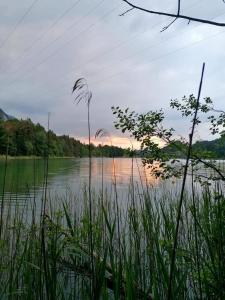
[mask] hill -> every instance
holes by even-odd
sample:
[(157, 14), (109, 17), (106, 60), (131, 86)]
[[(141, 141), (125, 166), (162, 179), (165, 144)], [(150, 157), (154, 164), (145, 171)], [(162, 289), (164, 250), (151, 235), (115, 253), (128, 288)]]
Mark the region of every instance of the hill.
[[(221, 159), (225, 159), (225, 134), (222, 134), (220, 138), (210, 141), (198, 141), (194, 144), (193, 145), (193, 152), (194, 152), (199, 155), (203, 158)], [(186, 149), (186, 145), (180, 142), (181, 141), (176, 141), (176, 142), (170, 145), (164, 147), (162, 150), (169, 158), (184, 158), (185, 156)]]
[[(8, 154), (12, 156), (25, 156), (34, 155), (43, 157), (48, 155), (54, 157), (81, 157), (88, 156), (88, 145), (81, 143), (80, 141), (66, 135), (58, 136), (52, 131), (47, 132), (44, 127), (39, 124), (35, 124), (29, 119), (25, 120), (9, 119), (2, 118), (0, 121), (0, 154), (5, 154), (8, 148)], [(103, 146), (100, 145), (96, 147), (92, 143), (91, 147), (93, 156), (119, 157), (128, 155), (129, 151), (123, 148), (105, 145)]]
[(7, 114), (0, 108), (0, 120), (7, 121), (8, 120), (12, 120), (16, 118)]

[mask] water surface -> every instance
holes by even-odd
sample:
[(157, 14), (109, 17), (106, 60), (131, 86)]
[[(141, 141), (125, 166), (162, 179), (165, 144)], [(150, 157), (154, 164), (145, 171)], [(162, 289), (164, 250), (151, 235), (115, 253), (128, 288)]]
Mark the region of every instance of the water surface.
[[(59, 158), (57, 159), (49, 159), (48, 166), (46, 169), (46, 163), (43, 159), (9, 159), (6, 170), (4, 160), (0, 160), (0, 194), (1, 198), (4, 190), (4, 198), (11, 202), (15, 201), (19, 202), (28, 201), (34, 198), (38, 201), (43, 197), (44, 189), (46, 182), (46, 171), (47, 169), (47, 182), (48, 192), (52, 194), (66, 199), (69, 194), (79, 195), (84, 187), (89, 182), (89, 162), (88, 158)], [(91, 184), (92, 188), (99, 192), (103, 189), (107, 188), (112, 194), (116, 187), (121, 202), (127, 196), (130, 186), (131, 181), (135, 187), (139, 189), (140, 193), (147, 188), (153, 193), (161, 194), (169, 192), (177, 193), (180, 189), (180, 180), (171, 180), (163, 181), (152, 176), (149, 170), (144, 168), (140, 159), (122, 158), (111, 159), (113, 158), (92, 158), (91, 179)], [(187, 190), (190, 186), (190, 177), (187, 183)]]

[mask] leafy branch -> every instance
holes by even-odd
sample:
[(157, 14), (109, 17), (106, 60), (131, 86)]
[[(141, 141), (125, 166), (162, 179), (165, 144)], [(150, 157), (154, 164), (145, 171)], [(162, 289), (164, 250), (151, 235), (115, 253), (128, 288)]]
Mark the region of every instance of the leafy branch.
[[(172, 128), (166, 129), (163, 123), (165, 118), (164, 112), (162, 110), (156, 111), (150, 111), (146, 113), (138, 114), (128, 108), (123, 111), (120, 107), (112, 107), (113, 113), (117, 118), (117, 122), (114, 122), (116, 128), (121, 130), (124, 133), (129, 132), (131, 137), (140, 142), (142, 159), (144, 164), (148, 166), (156, 177), (160, 177), (166, 179), (172, 177), (181, 177), (184, 170), (184, 165), (180, 159), (171, 159), (171, 155), (165, 149), (174, 148), (180, 153), (180, 157), (186, 157), (188, 150), (188, 142), (183, 138), (177, 139), (175, 130)], [(180, 112), (183, 118), (190, 118), (192, 123), (195, 123), (196, 127), (202, 122), (199, 116), (195, 116), (196, 107), (198, 107), (198, 112), (208, 115), (207, 119), (210, 124), (210, 134), (214, 135), (218, 133), (223, 137), (225, 126), (225, 112), (213, 109), (213, 101), (208, 97), (204, 98), (199, 104), (193, 94), (188, 97), (184, 96), (181, 101), (176, 100), (171, 100), (170, 104), (171, 108)], [(189, 166), (193, 168), (195, 176), (195, 180), (201, 183), (210, 185), (210, 181), (216, 180), (219, 178), (225, 182), (225, 176), (215, 162), (207, 160), (211, 158), (208, 154), (200, 153), (196, 150), (191, 148)], [(209, 180), (201, 180), (206, 177), (198, 172), (202, 169), (202, 165), (206, 168), (213, 170), (218, 175), (208, 174), (207, 179)], [(165, 148), (160, 147), (159, 140), (163, 141), (168, 146)]]

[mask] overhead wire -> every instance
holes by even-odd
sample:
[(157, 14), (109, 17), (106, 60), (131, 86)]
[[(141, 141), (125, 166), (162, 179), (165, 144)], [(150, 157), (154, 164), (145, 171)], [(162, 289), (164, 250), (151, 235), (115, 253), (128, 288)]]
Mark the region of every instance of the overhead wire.
[[(41, 65), (47, 61), (52, 57), (56, 55), (62, 48), (69, 44), (76, 38), (81, 34), (92, 28), (96, 23), (95, 24), (91, 24), (89, 27), (80, 32), (58, 49), (49, 55), (40, 62), (38, 63), (37, 68)], [(106, 50), (103, 54), (98, 55), (100, 56), (104, 56), (125, 44), (129, 41), (135, 38), (135, 36), (139, 35), (140, 33), (138, 33), (133, 37), (126, 40), (118, 44), (107, 52)], [(49, 43), (46, 47), (42, 48), (39, 52), (39, 54), (49, 47), (49, 46), (63, 36), (65, 32), (65, 30), (61, 35), (54, 40)], [(96, 6), (89, 11), (88, 12), (84, 17), (86, 17), (91, 13), (99, 6), (105, 1), (103, 0), (99, 2), (98, 2)], [(115, 7), (104, 15), (97, 23), (101, 20), (102, 20), (110, 14), (117, 8)], [(189, 9), (191, 8), (197, 4), (199, 4), (199, 2), (196, 2), (190, 6), (189, 6), (185, 9)], [(160, 24), (160, 22), (156, 22), (151, 29), (155, 27)], [(35, 65), (27, 72), (31, 72), (33, 69), (34, 67), (36, 70)], [(89, 59), (89, 62), (93, 61), (97, 57)], [(73, 24), (66, 29), (66, 31), (75, 25)], [(144, 30), (141, 34), (142, 34), (150, 30)], [(10, 85), (16, 81), (14, 80), (8, 85)], [(82, 65), (78, 66), (81, 67), (82, 67)], [(86, 61), (85, 66), (87, 63)], [(72, 72), (73, 71), (69, 72), (72, 73)], [(78, 23), (77, 21), (76, 24)]]
[[(116, 62), (112, 62), (110, 66), (107, 65), (106, 67), (100, 68), (99, 72), (101, 72), (106, 69), (111, 69), (115, 64), (119, 64), (132, 58), (138, 56), (145, 51), (159, 46), (159, 45), (163, 44), (168, 41), (175, 38), (180, 35), (181, 32), (186, 30), (186, 28), (183, 28), (182, 30), (173, 35), (168, 38), (163, 40), (156, 44), (149, 46), (151, 47), (148, 46), (142, 49), (135, 52), (135, 53), (118, 60)], [(160, 55), (159, 57), (154, 58), (151, 60), (149, 61), (148, 59), (148, 63), (152, 62), (167, 56), (172, 55), (172, 54), (187, 48), (190, 47), (192, 47), (212, 37), (213, 38), (219, 35), (224, 33), (224, 31), (220, 31), (215, 34), (208, 36), (200, 40), (187, 45), (181, 47), (168, 53)], [(126, 72), (126, 70), (118, 73), (116, 71), (115, 75), (114, 73), (108, 77), (107, 78), (109, 79), (116, 76), (121, 74), (122, 73)], [(195, 29), (204, 25), (200, 24), (196, 24), (191, 30)], [(95, 76), (97, 72), (92, 75)], [(97, 83), (102, 81), (101, 80), (97, 82)], [(214, 19), (218, 17), (217, 15)], [(221, 15), (220, 13), (219, 17)]]
[(34, 0), (31, 4), (27, 9), (20, 19), (18, 21), (10, 32), (5, 39), (1, 42), (0, 47), (1, 50), (6, 44), (12, 36), (18, 29), (23, 22), (26, 17), (31, 11), (36, 4), (39, 0)]
[[(65, 32), (69, 30), (77, 24), (78, 22), (75, 21), (75, 24), (73, 23), (59, 36), (54, 40), (47, 44), (47, 46), (46, 46), (39, 51), (38, 54), (39, 55), (48, 48), (54, 43), (60, 39), (65, 33)], [(78, 0), (69, 7), (52, 25), (51, 28), (58, 23), (58, 21), (68, 13), (70, 9), (74, 8), (80, 1), (81, 0)], [(103, 0), (99, 2), (101, 3), (97, 3), (97, 5), (87, 13), (83, 17), (83, 18), (88, 16), (91, 13), (100, 5), (105, 1)], [(128, 42), (130, 39), (129, 39), (124, 42), (119, 43), (118, 45), (109, 50), (109, 52), (111, 52), (116, 49), (120, 47), (124, 44)], [(190, 6), (186, 7), (186, 9), (189, 9), (198, 4), (199, 4), (199, 0), (198, 2), (196, 2)], [(104, 55), (103, 56), (107, 55), (107, 52), (103, 52), (105, 53), (98, 55), (100, 56)], [(16, 71), (16, 72), (20, 70), (23, 65), (23, 63)], [(159, 22), (154, 25), (153, 24), (153, 28), (159, 24), (161, 23)], [(144, 30), (144, 31), (140, 33), (138, 34), (142, 34), (148, 30)], [(92, 60), (96, 58), (93, 58), (88, 61), (94, 61)], [(34, 40), (33, 46), (36, 42)], [(132, 39), (136, 37), (132, 37), (131, 39)], [(86, 31), (86, 30), (87, 29), (83, 30)], [(40, 40), (39, 38), (38, 40)], [(30, 49), (29, 47), (28, 49)], [(45, 33), (44, 34), (45, 36)], [(72, 74), (72, 71), (71, 72)]]
[[(31, 46), (25, 49), (25, 52), (32, 49), (37, 43), (39, 41), (58, 23), (66, 14), (78, 4), (82, 0), (79, 0), (74, 3), (62, 13), (58, 19), (52, 24), (48, 30), (43, 33), (40, 37), (33, 42)], [(75, 22), (70, 25), (62, 34), (55, 39), (49, 43), (38, 52), (38, 56), (39, 55), (57, 41), (69, 30), (77, 24), (80, 23), (75, 21)], [(122, 42), (118, 45), (114, 47), (108, 52), (111, 52), (129, 41), (131, 39), (129, 39), (124, 42)], [(190, 6), (189, 6), (184, 9), (189, 9), (199, 4), (199, 1), (196, 2)], [(86, 17), (96, 9), (96, 6), (92, 9), (84, 16), (82, 17)], [(17, 68), (16, 72), (20, 70), (23, 65), (23, 64)], [(153, 28), (159, 24), (161, 23), (159, 21), (157, 24), (153, 25)], [(148, 30), (144, 30), (143, 32), (136, 34), (142, 34)], [(103, 53), (103, 57), (104, 56), (108, 53)], [(24, 57), (24, 54), (22, 54), (22, 56), (20, 58)], [(105, 0), (101, 1), (100, 0), (100, 5), (103, 1)], [(91, 61), (95, 58), (93, 58), (89, 61)], [(134, 37), (130, 38), (133, 39)], [(99, 4), (96, 5), (99, 6)], [(7, 71), (7, 70), (8, 69), (4, 70)], [(17, 58), (16, 61), (18, 60)]]
[[(152, 29), (156, 27), (161, 24), (161, 20), (160, 22), (158, 22), (152, 26), (151, 25), (151, 30), (147, 29), (146, 29), (140, 33), (138, 33), (131, 37), (127, 39), (126, 40), (119, 43), (115, 46), (111, 48), (111, 49), (93, 57), (86, 61), (85, 62), (85, 63), (79, 65), (71, 70), (66, 76), (66, 79), (76, 68), (76, 71), (80, 69), (80, 68), (85, 66), (89, 63), (95, 61), (95, 59), (99, 58), (99, 57), (103, 58), (102, 57), (107, 55), (115, 50), (120, 48), (120, 47), (133, 40), (138, 36), (139, 36), (147, 32), (152, 31)], [(188, 10), (199, 4), (199, 1), (197, 1), (191, 5), (187, 7), (184, 8)], [(64, 78), (65, 80), (65, 77)]]
[[(102, 53), (97, 56), (96, 56), (85, 62), (85, 65), (97, 58), (100, 57), (105, 56), (105, 55), (110, 53), (119, 48), (128, 42), (131, 42), (129, 41), (134, 40), (139, 34), (139, 36), (147, 32), (152, 31), (152, 29), (161, 24), (163, 22), (159, 21), (151, 26), (151, 30), (147, 29), (143, 30), (145, 31), (139, 32), (137, 33), (133, 36), (127, 39), (126, 40), (119, 43), (115, 46), (112, 48), (107, 52)], [(198, 4), (199, 4), (199, 0), (193, 4), (192, 5), (185, 8), (185, 9), (189, 9), (192, 8)], [(84, 65), (80, 65), (77, 67), (73, 69), (79, 69), (79, 68)], [(73, 71), (72, 69), (71, 71)]]
[[(81, 35), (88, 31), (104, 19), (116, 9), (117, 8), (113, 8), (102, 16), (103, 17), (99, 18), (97, 22), (92, 23), (86, 28), (80, 32), (71, 39), (61, 46), (55, 50), (49, 55), (43, 59), (37, 64), (35, 64), (28, 70), (27, 70), (25, 75), (22, 79), (24, 79), (27, 77), (28, 73), (32, 73), (33, 70), (35, 70), (51, 58), (56, 55), (67, 45), (68, 45)], [(18, 80), (16, 79), (14, 80), (13, 80), (5, 87), (9, 87), (10, 86)], [(21, 79), (21, 77), (19, 78)]]
[[(214, 38), (221, 34), (224, 34), (225, 32), (225, 31), (221, 31), (217, 33), (209, 36), (200, 40), (184, 46), (172, 51), (168, 53), (164, 54), (152, 59), (153, 60), (148, 60), (148, 63), (150, 63), (163, 58), (171, 55), (178, 52), (183, 50), (187, 48), (195, 46), (206, 40)], [(96, 81), (92, 83), (95, 84), (96, 84), (104, 82), (107, 80), (122, 74), (127, 71), (125, 70), (120, 71), (122, 72), (117, 72), (112, 74), (107, 77), (106, 77), (102, 80)], [(126, 59), (127, 61), (127, 58)]]
[[(64, 35), (74, 27), (79, 24), (99, 7), (105, 0), (100, 0), (100, 1), (86, 13), (84, 15), (73, 22), (58, 36), (54, 39), (52, 40), (46, 45), (40, 49), (39, 48), (38, 55), (39, 55), (49, 48), (50, 47), (55, 43), (61, 39)], [(32, 54), (24, 64), (23, 63), (13, 72), (17, 72), (25, 65), (26, 67), (30, 59), (32, 59)]]
[[(180, 47), (179, 48), (169, 52), (156, 57), (150, 60), (148, 60), (148, 63), (152, 63), (158, 60), (162, 59), (180, 51), (184, 50), (187, 48), (195, 46), (206, 40), (217, 37), (218, 35), (223, 34), (225, 33), (224, 29), (223, 31), (221, 31), (206, 37), (200, 40), (184, 46)], [(102, 79), (92, 82), (90, 80), (90, 84), (94, 85), (105, 82), (106, 81), (122, 74), (126, 72), (128, 70), (121, 70), (120, 72), (116, 72), (107, 76), (104, 77), (104, 79)], [(62, 97), (68, 96), (70, 95), (69, 91), (66, 93), (59, 96)], [(197, 27), (202, 26), (202, 24), (198, 25), (191, 29), (195, 29)], [(99, 72), (102, 72), (103, 68), (102, 69), (101, 68)], [(125, 60), (129, 59), (127, 58), (123, 59)], [(131, 58), (132, 56), (132, 55), (128, 57)], [(122, 59), (120, 62), (123, 61)], [(174, 37), (175, 36), (171, 37), (174, 38)], [(93, 75), (96, 76), (96, 74)]]
[[(166, 54), (163, 54), (162, 56), (155, 58), (152, 60), (150, 61), (154, 61), (166, 56), (170, 55), (176, 52), (186, 48), (190, 46), (190, 47), (203, 41), (208, 38), (204, 38), (206, 39), (203, 39), (199, 41), (195, 42), (190, 45), (187, 45), (178, 49), (176, 49), (176, 50)], [(122, 74), (120, 73), (124, 73), (124, 71), (119, 72), (115, 73), (114, 73), (109, 76), (103, 80), (104, 82), (107, 79), (109, 79), (116, 76)], [(128, 59), (132, 57), (137, 55), (138, 53), (134, 54), (136, 55), (132, 55), (128, 57), (127, 57), (124, 59), (120, 60), (120, 62)], [(102, 82), (101, 80), (97, 82), (94, 82), (94, 84), (100, 82)], [(142, 53), (144, 49), (145, 51), (147, 48), (143, 49), (141, 51)], [(202, 24), (198, 25), (195, 27), (201, 26), (201, 25)], [(44, 61), (47, 59), (49, 58), (47, 56)], [(174, 38), (174, 36), (173, 36), (169, 38)], [(101, 70), (105, 68), (103, 68), (99, 71), (103, 71)], [(221, 34), (219, 33), (215, 35)], [(163, 43), (161, 42), (157, 44)], [(177, 33), (180, 34), (180, 32)], [(41, 62), (42, 64), (43, 62), (43, 61)], [(212, 36), (208, 37), (209, 38)], [(218, 17), (217, 15), (216, 17)]]
[(32, 41), (33, 42), (29, 45), (31, 46), (26, 47), (21, 55), (12, 61), (13, 65), (14, 64), (21, 59), (23, 59), (26, 55), (26, 53), (34, 48), (37, 44), (39, 42), (52, 31), (55, 26), (73, 9), (82, 1), (80, 0), (78, 0), (75, 2), (66, 9), (55, 21), (51, 24), (49, 28), (42, 33), (39, 37)]

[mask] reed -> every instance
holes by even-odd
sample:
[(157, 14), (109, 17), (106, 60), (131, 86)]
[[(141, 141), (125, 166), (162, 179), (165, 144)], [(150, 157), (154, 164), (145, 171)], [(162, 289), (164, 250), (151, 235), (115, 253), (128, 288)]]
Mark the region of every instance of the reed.
[[(0, 277), (0, 299), (7, 299), (167, 299), (173, 244), (176, 233), (176, 221), (179, 202), (179, 191), (171, 191), (167, 190), (161, 195), (152, 193), (151, 188), (138, 187), (132, 178), (131, 185), (126, 196), (126, 207), (118, 205), (115, 195), (106, 190), (103, 196), (102, 191), (91, 190), (92, 204), (92, 240), (94, 250), (92, 254), (94, 268), (90, 265), (89, 206), (89, 195), (88, 186), (84, 187), (82, 194), (78, 196), (70, 194), (67, 198), (60, 198), (56, 195), (47, 199), (46, 206), (44, 238), (45, 242), (45, 264), (43, 264), (43, 250), (40, 237), (41, 227), (39, 219), (40, 213), (36, 205), (30, 200), (23, 208), (17, 203), (5, 202), (4, 223), (0, 245), (1, 256), (0, 263), (1, 272)], [(218, 183), (212, 188), (203, 188), (199, 191), (193, 182), (192, 194), (186, 191), (184, 195), (178, 238), (176, 260), (173, 278), (173, 299), (224, 299), (225, 295), (224, 283), (225, 279), (224, 263), (225, 257), (225, 201), (222, 187)]]

